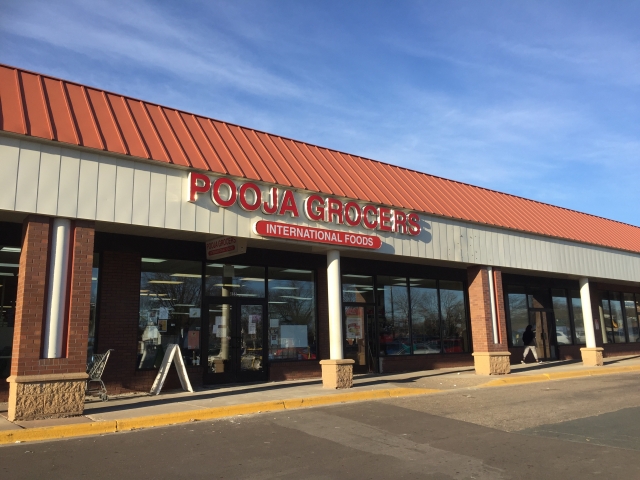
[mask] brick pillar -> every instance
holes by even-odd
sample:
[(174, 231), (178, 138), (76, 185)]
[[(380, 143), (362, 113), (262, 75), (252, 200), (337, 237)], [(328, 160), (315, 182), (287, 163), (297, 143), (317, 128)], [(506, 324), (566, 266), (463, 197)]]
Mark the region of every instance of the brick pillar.
[(498, 343), (494, 343), (494, 337), (488, 267), (476, 266), (468, 269), (468, 286), (474, 363), (477, 374), (505, 374), (510, 373), (510, 355), (507, 342), (506, 318), (504, 306), (501, 270), (493, 268), (495, 309), (497, 318), (498, 334)]
[(114, 349), (103, 377), (109, 393), (119, 393), (130, 390), (148, 390), (158, 371), (138, 372), (142, 375), (136, 375), (140, 297), (141, 255), (138, 253), (105, 251), (101, 253), (99, 316), (97, 331), (98, 352), (102, 353), (109, 349)]
[(19, 273), (11, 375), (7, 380), (10, 385), (8, 416), (10, 421), (60, 417), (83, 414), (88, 334), (93, 253), (94, 231), (93, 223), (80, 221), (73, 223), (71, 234), (70, 270), (67, 301), (65, 345), (63, 358), (42, 359), (42, 345), (46, 306), (49, 256), (50, 219), (42, 216), (30, 216), (24, 221)]

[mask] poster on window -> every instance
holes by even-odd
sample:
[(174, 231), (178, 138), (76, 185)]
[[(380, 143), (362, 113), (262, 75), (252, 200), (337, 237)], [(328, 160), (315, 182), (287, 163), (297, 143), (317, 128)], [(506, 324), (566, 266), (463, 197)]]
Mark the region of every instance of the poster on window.
[(253, 335), (257, 334), (257, 325), (261, 320), (261, 315), (249, 315), (248, 334)]
[(160, 307), (158, 310), (158, 319), (161, 320), (168, 320), (169, 316), (169, 309), (166, 307)]
[(284, 325), (280, 327), (280, 346), (283, 348), (291, 348), (308, 347), (307, 325)]
[(363, 338), (363, 329), (362, 327), (363, 323), (362, 314), (355, 315), (351, 315), (347, 314), (346, 319), (346, 339), (359, 339)]
[(191, 350), (199, 349), (200, 347), (200, 332), (198, 331), (189, 331), (188, 334), (188, 349)]
[(158, 331), (162, 333), (166, 333), (167, 332), (167, 328), (168, 320), (159, 320), (158, 323)]

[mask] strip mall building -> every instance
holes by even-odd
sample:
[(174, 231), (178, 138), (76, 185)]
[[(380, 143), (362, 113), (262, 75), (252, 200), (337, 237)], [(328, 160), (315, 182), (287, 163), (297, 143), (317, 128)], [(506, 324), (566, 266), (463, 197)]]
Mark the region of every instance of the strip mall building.
[[(7, 66), (0, 66), (0, 377), (0, 401), (9, 401), (9, 418), (22, 419), (82, 413), (87, 359), (113, 348), (104, 376), (109, 393), (149, 390), (169, 344), (178, 344), (192, 384), (199, 385), (320, 377), (340, 388), (349, 385), (349, 371), (385, 373), (473, 365), (479, 374), (509, 373), (509, 364), (522, 360), (524, 328), (533, 325), (541, 359), (581, 359), (588, 364), (602, 363), (602, 357), (640, 353), (640, 229), (633, 226), (465, 184), (285, 138)], [(180, 385), (174, 371), (167, 387)]]

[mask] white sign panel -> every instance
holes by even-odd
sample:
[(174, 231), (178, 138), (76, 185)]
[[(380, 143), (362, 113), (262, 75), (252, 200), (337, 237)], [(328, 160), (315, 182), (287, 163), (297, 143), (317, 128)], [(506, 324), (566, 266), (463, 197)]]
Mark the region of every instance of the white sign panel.
[(213, 260), (246, 253), (247, 243), (246, 239), (226, 236), (214, 239), (206, 242), (206, 250), (207, 260)]

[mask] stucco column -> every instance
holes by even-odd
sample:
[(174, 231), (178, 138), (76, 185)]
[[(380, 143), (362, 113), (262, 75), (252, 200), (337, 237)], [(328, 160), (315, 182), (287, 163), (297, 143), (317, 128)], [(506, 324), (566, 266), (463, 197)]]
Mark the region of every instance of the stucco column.
[(353, 380), (353, 360), (343, 358), (342, 304), (341, 295), (340, 251), (331, 249), (327, 254), (327, 289), (330, 355), (330, 360), (321, 360), (323, 383), (324, 388), (351, 388)]
[(506, 320), (503, 297), (501, 270), (485, 266), (477, 266), (468, 268), (468, 288), (474, 363), (476, 374), (510, 374), (510, 354), (507, 347)]
[(581, 348), (582, 361), (585, 366), (603, 366), (603, 347), (596, 347), (596, 342), (590, 293), (589, 278), (579, 278), (581, 303), (586, 341), (586, 348)]

